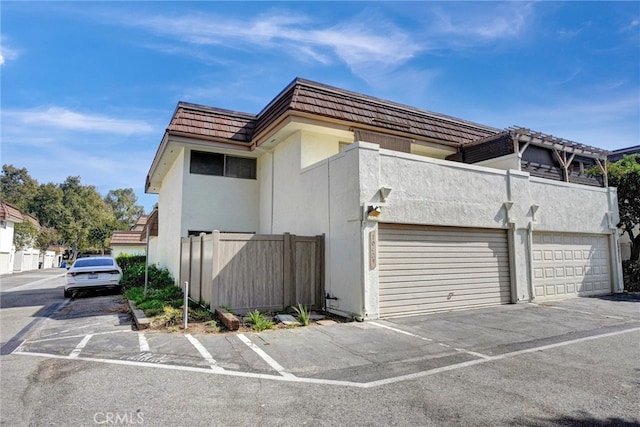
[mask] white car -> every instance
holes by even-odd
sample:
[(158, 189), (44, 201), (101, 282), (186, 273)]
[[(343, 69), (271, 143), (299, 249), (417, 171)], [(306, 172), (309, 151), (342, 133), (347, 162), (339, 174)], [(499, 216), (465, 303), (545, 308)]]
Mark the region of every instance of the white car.
[(101, 256), (99, 257), (90, 257), (77, 259), (67, 272), (65, 278), (64, 297), (72, 297), (73, 291), (89, 289), (108, 288), (120, 290), (121, 288), (120, 281), (122, 277), (122, 271), (113, 257)]

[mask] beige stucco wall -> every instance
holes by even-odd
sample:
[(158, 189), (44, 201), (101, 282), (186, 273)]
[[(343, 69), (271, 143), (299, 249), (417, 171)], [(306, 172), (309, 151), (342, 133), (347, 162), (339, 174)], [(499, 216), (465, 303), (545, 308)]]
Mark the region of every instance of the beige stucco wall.
[[(617, 201), (615, 189), (604, 189), (529, 177), (528, 173), (512, 170), (506, 171), (427, 158), (380, 149), (374, 144), (360, 142), (359, 146), (360, 156), (361, 201), (365, 204), (381, 205), (382, 214), (374, 221), (369, 217), (365, 223), (365, 232), (376, 227), (368, 223), (379, 222), (504, 229), (508, 231), (512, 263), (512, 292), (514, 301), (529, 301), (531, 297), (529, 246), (532, 230), (608, 235), (611, 244), (612, 262), (619, 265), (616, 236), (610, 224), (617, 222)], [(365, 313), (367, 317), (377, 318), (377, 271), (365, 273)], [(377, 190), (383, 186), (393, 189), (385, 203), (377, 203)], [(616, 290), (621, 289), (620, 268), (613, 268), (612, 279)], [(368, 258), (368, 235), (363, 235), (363, 260)], [(514, 203), (508, 212), (504, 202)], [(538, 205), (534, 219), (532, 206)], [(380, 166), (376, 168), (376, 156)]]
[(183, 192), (183, 176), (185, 168), (185, 148), (180, 148), (175, 161), (164, 178), (162, 185), (158, 194), (158, 247), (157, 254), (154, 258), (159, 265), (165, 267), (170, 271), (177, 283), (179, 277), (180, 257), (180, 241), (182, 233)]
[(259, 228), (259, 188), (258, 179), (245, 179), (216, 176), (193, 174), (189, 172), (190, 153), (188, 149), (185, 154), (183, 194), (182, 221), (181, 237), (186, 237), (189, 230), (209, 231), (218, 230), (224, 232), (237, 232), (256, 233)]

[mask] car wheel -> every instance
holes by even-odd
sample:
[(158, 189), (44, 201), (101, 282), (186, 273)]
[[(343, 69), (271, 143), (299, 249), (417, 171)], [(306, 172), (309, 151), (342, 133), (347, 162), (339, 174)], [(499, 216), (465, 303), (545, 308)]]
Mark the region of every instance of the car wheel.
[(66, 289), (64, 291), (64, 296), (65, 298), (69, 298), (72, 297), (72, 292)]

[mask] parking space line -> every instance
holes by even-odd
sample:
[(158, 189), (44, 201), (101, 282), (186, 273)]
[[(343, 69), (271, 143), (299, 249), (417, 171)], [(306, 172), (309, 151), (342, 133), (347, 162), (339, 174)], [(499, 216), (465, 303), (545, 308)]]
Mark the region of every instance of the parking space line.
[(369, 324), (383, 328), (387, 329), (406, 335), (423, 340), (430, 342), (434, 341), (432, 339), (417, 335), (397, 328), (391, 327), (386, 325), (371, 321), (372, 322), (368, 322)]
[[(80, 335), (74, 335), (58, 337), (50, 338), (46, 338), (31, 340), (25, 340), (24, 343), (36, 343), (61, 340), (74, 338), (85, 337), (87, 334), (82, 334)], [(108, 334), (121, 333), (132, 332), (128, 329), (126, 330), (110, 331), (93, 333), (92, 335), (101, 335)]]
[(538, 307), (547, 308), (564, 311), (571, 312), (593, 316), (597, 316), (619, 320), (624, 320), (627, 318), (618, 316), (594, 313), (586, 311), (567, 308), (549, 305), (545, 303), (535, 303), (531, 303), (537, 305)]
[[(325, 385), (354, 387), (359, 388), (372, 388), (400, 382), (422, 378), (444, 372), (455, 370), (522, 355), (604, 338), (640, 331), (640, 326), (629, 329), (585, 337), (537, 347), (512, 352), (490, 357), (486, 359), (478, 359), (395, 377), (364, 383), (316, 378), (297, 377), (291, 374), (283, 375), (275, 375), (236, 371), (228, 371), (223, 369), (215, 370), (189, 366), (149, 363), (141, 361), (137, 361), (83, 357), (76, 357), (44, 353), (39, 353), (16, 351), (12, 354), (36, 357), (41, 357), (57, 359), (70, 359), (102, 363), (143, 367), (204, 373), (247, 378)], [(257, 348), (247, 337), (243, 338)]]
[(189, 334), (185, 334), (185, 336), (198, 351), (201, 355), (207, 362), (213, 370), (220, 372), (225, 370), (223, 368), (217, 365), (217, 363), (213, 357), (203, 345), (196, 338)]
[[(370, 321), (369, 324), (379, 327), (387, 329), (406, 335), (426, 341), (430, 342), (434, 342), (433, 339), (425, 337), (400, 329), (392, 327), (376, 322)], [(449, 345), (442, 343), (437, 343), (441, 346), (448, 348), (453, 348), (455, 351), (468, 354), (477, 357), (484, 359), (488, 359), (492, 357), (481, 353), (476, 352), (460, 348), (454, 348)]]
[(148, 352), (150, 351), (148, 342), (144, 333), (138, 333), (138, 337), (140, 350), (141, 353)]
[(525, 354), (538, 352), (588, 341), (615, 336), (628, 333), (636, 332), (640, 331), (640, 327), (585, 337), (537, 347), (512, 352), (490, 357), (486, 359), (478, 359), (415, 373), (391, 378), (374, 381), (367, 383), (367, 387), (376, 387), (404, 381), (416, 379), (462, 368), (519, 356)]
[(265, 352), (261, 349), (247, 337), (243, 334), (237, 334), (236, 336), (264, 360), (268, 364), (281, 375), (285, 377), (295, 377), (294, 375), (289, 373), (285, 372), (285, 368), (272, 358)]
[(85, 336), (82, 340), (74, 349), (69, 356), (71, 358), (77, 358), (80, 354), (89, 341), (93, 336), (93, 334), (90, 334)]

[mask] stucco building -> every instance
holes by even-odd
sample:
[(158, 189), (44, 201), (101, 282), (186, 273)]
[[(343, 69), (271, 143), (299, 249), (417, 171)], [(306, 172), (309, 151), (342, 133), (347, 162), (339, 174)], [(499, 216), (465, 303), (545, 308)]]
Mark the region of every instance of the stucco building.
[(539, 299), (601, 294), (622, 291), (619, 248), (616, 227), (618, 214), (616, 190), (607, 186), (606, 178), (589, 177), (584, 171), (593, 165), (604, 169), (607, 151), (521, 128), (498, 129), (297, 78), (256, 115), (179, 102), (148, 173), (146, 192), (158, 194), (157, 243), (151, 262), (157, 262), (179, 277), (181, 238), (213, 230), (263, 234), (325, 235), (325, 273), (326, 309), (335, 313), (373, 318), (510, 303)]

